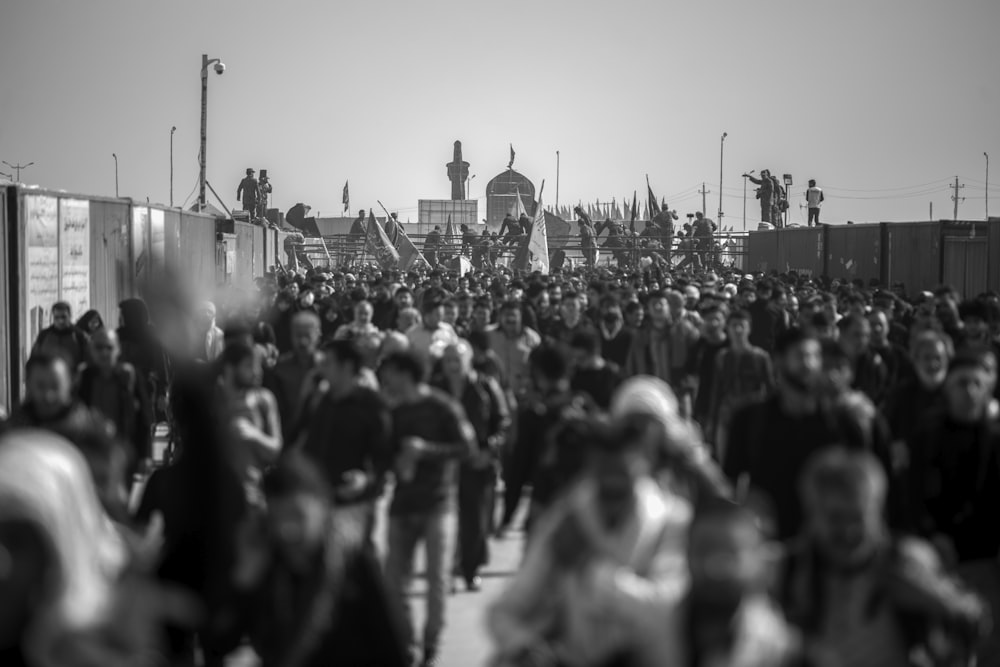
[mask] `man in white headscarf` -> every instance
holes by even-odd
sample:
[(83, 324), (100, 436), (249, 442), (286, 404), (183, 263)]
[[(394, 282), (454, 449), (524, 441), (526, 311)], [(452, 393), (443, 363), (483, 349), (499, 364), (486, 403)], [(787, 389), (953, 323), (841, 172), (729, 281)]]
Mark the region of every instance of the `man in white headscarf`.
[(696, 440), (678, 415), (676, 398), (663, 381), (643, 375), (626, 382), (612, 400), (613, 427), (591, 424), (594, 442), (590, 444), (587, 470), (579, 481), (541, 518), (516, 578), (488, 613), (488, 623), (498, 650), (500, 664), (522, 664), (531, 656), (555, 661), (550, 664), (601, 665), (626, 653), (644, 665), (669, 664), (658, 662), (663, 642), (648, 642), (650, 633), (634, 633), (615, 608), (636, 609), (633, 599), (679, 599), (686, 581), (685, 544), (692, 511), (689, 501), (660, 483), (654, 475), (664, 440), (682, 439), (677, 448), (691, 447)]

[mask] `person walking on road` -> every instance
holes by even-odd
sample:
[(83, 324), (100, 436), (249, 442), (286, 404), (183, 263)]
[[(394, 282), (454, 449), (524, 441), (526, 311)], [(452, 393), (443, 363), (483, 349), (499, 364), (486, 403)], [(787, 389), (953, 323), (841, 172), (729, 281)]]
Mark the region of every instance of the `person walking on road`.
[[(424, 383), (425, 365), (421, 356), (410, 351), (391, 354), (381, 363), (379, 380), (392, 405), (393, 431), (392, 446), (395, 462), (396, 485), (389, 510), (388, 549), (386, 572), (390, 592), (400, 604), (405, 616), (407, 639), (414, 657), (422, 653), (424, 667), (436, 666), (440, 640), (444, 627), (456, 527), (455, 500), (458, 489), (456, 478), (456, 463), (471, 456), (476, 448), (476, 433), (463, 414), (462, 407), (449, 397)], [(426, 621), (421, 643), (415, 636), (408, 596), (413, 573), (415, 551), (421, 541), (425, 544), (428, 588)]]

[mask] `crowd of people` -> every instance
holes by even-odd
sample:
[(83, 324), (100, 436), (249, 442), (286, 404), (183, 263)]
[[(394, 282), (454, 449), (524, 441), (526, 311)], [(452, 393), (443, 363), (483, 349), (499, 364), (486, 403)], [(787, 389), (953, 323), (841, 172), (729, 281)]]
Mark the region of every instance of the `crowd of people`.
[[(121, 303), (118, 328), (92, 310), (74, 323), (69, 305), (57, 303), (24, 368), (25, 399), (0, 426), (0, 665), (217, 665), (249, 642), (265, 667), (436, 665), (451, 594), (479, 591), (493, 540), (525, 529), (524, 559), (485, 615), (495, 667), (809, 666), (1000, 665), (990, 606), (1000, 601), (1000, 382), (1000, 293), (963, 297), (947, 286), (924, 292), (798, 275), (721, 273), (648, 265), (514, 274), (506, 269), (387, 271), (368, 266), (269, 273), (249, 296), (165, 308), (136, 298)], [(410, 609), (415, 554), (423, 547), (427, 586), (425, 623), (415, 628)], [(154, 460), (154, 432), (170, 438), (164, 460)], [(387, 535), (384, 546), (374, 537), (382, 521)]]

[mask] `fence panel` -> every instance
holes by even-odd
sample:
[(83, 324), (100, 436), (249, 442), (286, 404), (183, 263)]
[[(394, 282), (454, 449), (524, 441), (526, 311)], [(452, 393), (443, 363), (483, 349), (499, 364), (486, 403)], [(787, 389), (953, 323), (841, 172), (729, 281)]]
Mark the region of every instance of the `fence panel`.
[(825, 269), (830, 278), (844, 280), (863, 280), (866, 285), (873, 281), (882, 281), (881, 263), (882, 233), (882, 224), (866, 225), (828, 226), (826, 242), (827, 259)]
[(776, 231), (752, 231), (748, 233), (747, 242), (746, 267), (747, 271), (756, 271), (768, 272), (774, 269), (779, 269), (778, 246), (778, 236)]
[(91, 241), (91, 307), (99, 311), (107, 326), (117, 326), (118, 314), (118, 303), (135, 294), (134, 273), (131, 261), (130, 224), (130, 211), (128, 202), (104, 200), (90, 200)]
[(931, 289), (941, 282), (941, 222), (928, 222), (914, 223), (885, 223), (885, 280), (887, 287), (902, 284), (907, 294), (911, 296), (923, 290)]
[(825, 255), (824, 250), (824, 227), (804, 227), (782, 229), (775, 232), (777, 239), (777, 263), (776, 268), (781, 272), (795, 271), (802, 275), (817, 277), (823, 275)]

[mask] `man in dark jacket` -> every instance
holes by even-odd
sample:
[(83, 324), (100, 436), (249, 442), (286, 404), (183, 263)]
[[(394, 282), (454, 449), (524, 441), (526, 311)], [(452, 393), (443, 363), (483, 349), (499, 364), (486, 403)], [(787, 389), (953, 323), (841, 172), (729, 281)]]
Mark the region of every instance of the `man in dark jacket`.
[(144, 384), (139, 379), (133, 366), (120, 360), (120, 347), (116, 332), (102, 329), (94, 333), (91, 342), (91, 354), (93, 361), (82, 367), (77, 385), (77, 394), (83, 404), (98, 411), (115, 426), (118, 437), (130, 447), (130, 470), (134, 472), (140, 468), (141, 463), (152, 456), (152, 408)]
[(72, 373), (76, 372), (79, 366), (86, 361), (89, 347), (87, 336), (73, 325), (70, 305), (65, 302), (56, 302), (52, 308), (52, 325), (40, 332), (32, 349), (32, 354), (39, 352), (57, 354), (65, 358)]
[(410, 661), (407, 654), (402, 623), (385, 586), (380, 567), (373, 554), (362, 547), (359, 526), (332, 509), (330, 491), (322, 474), (300, 453), (284, 458), (264, 480), (263, 487), (267, 501), (267, 513), (264, 524), (256, 531), (255, 540), (241, 548), (242, 559), (235, 572), (243, 603), (239, 608), (243, 615), (240, 627), (249, 635), (263, 667), (324, 667), (328, 665), (349, 665), (361, 667), (409, 667)]
[(992, 509), (1000, 505), (1000, 432), (988, 413), (992, 386), (989, 351), (961, 353), (952, 361), (944, 387), (945, 412), (928, 416), (911, 440), (912, 465), (909, 477), (912, 500), (920, 531), (940, 544), (960, 563), (981, 559), (995, 559), (1000, 548), (1000, 532)]
[(505, 492), (503, 517), (498, 532), (503, 533), (511, 524), (520, 504), (523, 489), (530, 485), (532, 490), (527, 525), (529, 532), (541, 514), (555, 499), (561, 480), (565, 479), (562, 469), (563, 462), (552, 456), (551, 437), (555, 430), (574, 415), (584, 416), (596, 409), (588, 397), (571, 392), (569, 359), (559, 347), (540, 347), (531, 352), (529, 360), (531, 378), (534, 389), (534, 400), (523, 401), (517, 420), (518, 428), (505, 472)]
[[(410, 352), (389, 354), (380, 367), (379, 378), (392, 406), (393, 428), (392, 447), (395, 458), (396, 487), (389, 511), (389, 529), (386, 571), (390, 589), (404, 610), (407, 621), (407, 636), (413, 652), (418, 653), (422, 644), (423, 666), (430, 667), (436, 664), (440, 639), (443, 631), (455, 536), (455, 506), (457, 491), (457, 463), (475, 452), (476, 434), (457, 403), (448, 396), (424, 383), (425, 367), (420, 355)], [(416, 548), (422, 540), (426, 546), (428, 590), (426, 622), (421, 643), (417, 638), (410, 620), (408, 595)]]
[(4, 426), (9, 429), (24, 428), (44, 429), (58, 434), (77, 446), (89, 464), (100, 499), (111, 516), (119, 520), (127, 518), (126, 451), (115, 437), (115, 428), (104, 416), (75, 399), (72, 392), (73, 387), (70, 370), (64, 357), (41, 352), (30, 357), (26, 365), (26, 394), (23, 402)]
[(270, 390), (277, 402), (285, 442), (292, 442), (292, 429), (299, 418), (307, 379), (318, 366), (323, 356), (318, 352), (321, 329), (319, 318), (314, 312), (298, 312), (293, 316), (291, 325), (292, 351), (281, 356), (275, 366), (264, 376), (264, 386)]
[(442, 244), (442, 238), (440, 226), (435, 226), (430, 233), (426, 236), (424, 244), (424, 254), (427, 261), (433, 268), (439, 264), (438, 251)]
[(757, 299), (748, 307), (751, 317), (751, 344), (761, 348), (770, 353), (774, 351), (775, 341), (780, 334), (791, 327), (785, 306), (787, 299), (787, 293), (782, 285), (775, 285), (769, 280), (762, 280), (757, 285)]
[(386, 475), (391, 465), (390, 443), (391, 417), (388, 406), (378, 393), (359, 384), (362, 359), (355, 345), (349, 341), (335, 341), (325, 346), (323, 363), (306, 382), (305, 406), (293, 440), (320, 468), (334, 492), (335, 501), (342, 508), (350, 508), (363, 522), (363, 538), (367, 548), (374, 549), (372, 539), (375, 523), (376, 503), (383, 490)]
[(158, 418), (164, 416), (166, 388), (169, 381), (169, 366), (167, 357), (151, 325), (148, 308), (142, 299), (134, 298), (122, 301), (119, 305), (121, 325), (116, 331), (121, 349), (121, 361), (132, 365), (154, 407)]
[(778, 539), (789, 539), (800, 529), (801, 505), (797, 501), (797, 486), (800, 475), (811, 455), (822, 448), (840, 442), (841, 434), (832, 415), (821, 405), (818, 388), (822, 366), (821, 348), (818, 340), (798, 330), (792, 330), (780, 336), (775, 350), (774, 367), (778, 381), (774, 395), (762, 402), (747, 405), (733, 413), (728, 432), (728, 440), (722, 448), (723, 469), (736, 488), (738, 496), (745, 497), (751, 489), (763, 494), (774, 504)]

